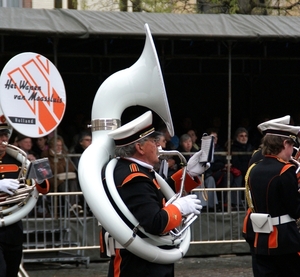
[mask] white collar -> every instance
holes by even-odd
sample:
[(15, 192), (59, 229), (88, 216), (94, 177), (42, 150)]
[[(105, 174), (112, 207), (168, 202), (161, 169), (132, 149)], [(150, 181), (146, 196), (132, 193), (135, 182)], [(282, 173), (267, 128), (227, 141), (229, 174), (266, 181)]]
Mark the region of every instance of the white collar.
[(153, 166), (149, 165), (149, 164), (134, 158), (130, 157), (128, 157), (124, 158), (132, 161), (146, 168), (153, 170)]

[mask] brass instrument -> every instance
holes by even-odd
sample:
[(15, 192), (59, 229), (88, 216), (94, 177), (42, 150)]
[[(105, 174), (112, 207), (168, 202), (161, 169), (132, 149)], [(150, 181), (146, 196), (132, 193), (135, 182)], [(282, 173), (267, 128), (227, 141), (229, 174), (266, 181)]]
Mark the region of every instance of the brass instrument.
[(300, 155), (300, 149), (296, 147), (293, 148), (297, 151), (294, 157), (292, 155), (291, 159), (292, 157), (292, 162), (295, 163), (296, 167), (297, 165), (296, 174), (299, 173), (300, 167), (300, 161), (299, 163)]
[[(299, 163), (300, 155), (300, 148), (294, 147), (294, 149), (298, 152), (296, 152), (294, 157), (292, 157), (292, 162), (296, 164), (297, 168), (296, 170), (296, 174), (299, 173), (300, 167), (300, 161)], [(299, 217), (296, 221), (296, 223), (299, 233), (300, 231), (300, 219)], [(298, 182), (298, 189), (299, 187), (298, 191), (300, 194), (300, 185)]]
[(13, 145), (3, 142), (6, 146), (6, 153), (11, 156), (17, 160), (21, 163), (21, 167), (18, 178), (20, 185), (18, 189), (14, 191), (13, 196), (6, 193), (0, 193), (0, 227), (9, 225), (14, 223), (20, 220), (28, 214), (32, 210), (36, 203), (39, 194), (35, 187), (35, 181), (31, 179), (29, 185), (27, 184), (26, 175), (30, 163), (25, 152), (19, 148)]

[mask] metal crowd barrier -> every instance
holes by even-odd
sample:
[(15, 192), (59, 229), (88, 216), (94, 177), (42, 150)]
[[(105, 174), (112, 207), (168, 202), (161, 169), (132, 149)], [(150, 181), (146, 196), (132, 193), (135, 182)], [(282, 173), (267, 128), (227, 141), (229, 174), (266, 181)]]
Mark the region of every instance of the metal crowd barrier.
[[(88, 266), (91, 260), (100, 260), (100, 250), (99, 235), (100, 227), (98, 222), (90, 210), (81, 192), (75, 192), (73, 193), (50, 193), (47, 195), (41, 195), (37, 204), (33, 210), (23, 219), (24, 239), (24, 256), (23, 263), (50, 262), (73, 262)], [(245, 243), (242, 234), (242, 229), (243, 219), (246, 212), (246, 208), (237, 207), (237, 210), (231, 211), (222, 206), (221, 210), (209, 211), (203, 212), (191, 226), (192, 235), (191, 244), (191, 255), (209, 255), (218, 252), (215, 248), (213, 253), (198, 245)], [(223, 195), (225, 191), (233, 193), (237, 191), (244, 191), (244, 188), (217, 189), (205, 189), (197, 188), (192, 193), (200, 193), (214, 190), (219, 192)], [(68, 204), (68, 199), (71, 195), (75, 195), (78, 202), (83, 201), (82, 209), (75, 209), (71, 210), (71, 205)], [(54, 200), (56, 196), (58, 198), (57, 217), (54, 216)], [(234, 251), (229, 249), (227, 255)], [(248, 249), (243, 250), (247, 253)]]
[[(40, 195), (38, 202), (32, 211), (23, 219), (24, 239), (23, 247), (24, 251), (23, 263), (50, 262), (73, 262), (88, 266), (91, 260), (101, 260), (100, 253), (99, 233), (101, 228), (97, 220), (89, 209), (82, 192), (55, 192), (44, 195)], [(242, 236), (242, 229), (243, 221), (246, 211), (246, 206), (245, 201), (241, 201), (234, 211), (229, 204), (227, 207), (223, 206), (213, 210), (208, 209), (200, 215), (196, 221), (191, 225), (191, 245), (187, 254), (192, 256), (228, 254), (235, 253), (249, 253), (249, 248)], [(244, 194), (245, 188), (240, 187), (238, 188), (196, 188), (191, 192), (198, 194), (199, 198), (204, 198), (211, 191), (216, 191), (220, 202), (224, 203), (226, 193), (228, 201), (239, 192)], [(72, 206), (69, 201), (71, 196), (76, 197), (76, 203), (81, 206), (72, 210)], [(80, 157), (80, 155), (70, 154), (66, 159), (68, 163), (71, 157)]]

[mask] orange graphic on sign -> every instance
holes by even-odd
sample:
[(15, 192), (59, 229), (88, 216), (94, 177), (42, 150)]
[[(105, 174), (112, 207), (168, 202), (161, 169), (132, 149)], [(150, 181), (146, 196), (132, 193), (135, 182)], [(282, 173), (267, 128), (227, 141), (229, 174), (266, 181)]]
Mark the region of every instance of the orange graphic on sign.
[(49, 132), (59, 124), (64, 114), (65, 108), (65, 100), (57, 93), (57, 89), (53, 86), (56, 84), (51, 84), (51, 70), (50, 61), (37, 54), (34, 58), (30, 59), (19, 66), (11, 70), (7, 75), (14, 86), (15, 90), (20, 95), (14, 95), (15, 99), (24, 101), (32, 112), (32, 117), (36, 118), (36, 122), (38, 129), (38, 133), (41, 134)]

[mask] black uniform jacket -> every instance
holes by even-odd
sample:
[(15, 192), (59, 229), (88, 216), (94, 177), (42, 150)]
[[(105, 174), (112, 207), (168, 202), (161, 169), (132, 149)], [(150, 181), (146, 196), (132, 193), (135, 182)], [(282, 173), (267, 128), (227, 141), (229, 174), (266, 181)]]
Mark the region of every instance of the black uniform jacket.
[[(296, 175), (296, 168), (294, 164), (282, 160), (274, 156), (267, 155), (251, 169), (248, 181), (255, 212), (260, 213), (265, 213), (270, 214), (272, 218), (288, 214), (292, 218), (296, 219), (300, 218), (300, 195), (298, 192), (298, 183)], [(270, 234), (262, 233), (255, 233), (254, 236), (253, 246), (256, 254), (269, 255), (274, 255), (300, 252), (300, 234), (297, 228), (296, 221), (273, 226), (273, 230)], [(246, 228), (251, 228), (251, 224), (248, 224)], [(246, 231), (251, 234), (251, 229)], [(244, 227), (246, 226), (244, 221)]]
[(119, 159), (114, 172), (114, 179), (119, 193), (122, 199), (128, 208), (143, 227), (145, 231), (155, 235), (159, 235), (166, 231), (178, 226), (181, 220), (181, 215), (179, 210), (173, 205), (168, 206), (170, 209), (163, 209), (165, 202), (164, 197), (156, 180), (154, 171), (131, 161), (126, 159)]
[[(17, 245), (22, 244), (23, 242), (23, 231), (22, 222), (21, 220), (17, 222), (8, 226), (0, 227), (0, 242), (4, 242), (8, 244)], [(19, 174), (21, 163), (6, 153), (0, 160), (0, 179), (4, 179), (8, 178), (17, 179)]]
[[(131, 212), (139, 222), (146, 232), (156, 235), (159, 235), (169, 231), (180, 225), (182, 217), (178, 208), (172, 204), (165, 207), (165, 198), (156, 179), (154, 170), (149, 167), (141, 165), (128, 159), (121, 158), (119, 159), (114, 171), (114, 178), (117, 189), (123, 201)], [(178, 191), (181, 183), (182, 174), (182, 170), (179, 170), (168, 179), (168, 183), (174, 191)], [(187, 173), (185, 180), (185, 188), (186, 192), (190, 191), (201, 183), (198, 178), (191, 178)]]

